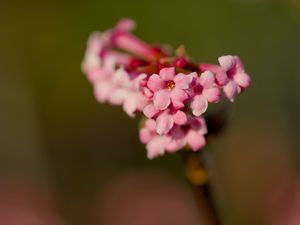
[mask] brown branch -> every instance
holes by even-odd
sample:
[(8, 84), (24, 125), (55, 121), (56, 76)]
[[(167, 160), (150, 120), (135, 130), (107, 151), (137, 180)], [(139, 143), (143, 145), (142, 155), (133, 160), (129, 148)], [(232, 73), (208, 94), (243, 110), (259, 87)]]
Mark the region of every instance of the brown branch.
[(188, 152), (185, 154), (183, 156), (185, 167), (185, 173), (186, 177), (192, 186), (196, 197), (196, 202), (197, 202), (200, 214), (203, 224), (208, 225), (220, 225), (219, 221), (214, 205), (208, 181), (208, 173), (201, 159), (199, 154), (192, 152)]

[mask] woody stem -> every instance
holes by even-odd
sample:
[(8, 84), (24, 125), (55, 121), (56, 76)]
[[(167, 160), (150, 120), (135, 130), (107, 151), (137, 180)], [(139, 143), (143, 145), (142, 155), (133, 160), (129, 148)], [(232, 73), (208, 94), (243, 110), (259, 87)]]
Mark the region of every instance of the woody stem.
[(200, 213), (201, 219), (203, 224), (208, 225), (220, 225), (219, 220), (215, 210), (214, 203), (212, 198), (210, 186), (208, 180), (208, 174), (200, 154), (192, 152), (189, 152), (185, 154), (184, 153), (183, 158), (185, 167), (185, 171), (186, 177), (192, 186), (196, 197), (198, 206)]

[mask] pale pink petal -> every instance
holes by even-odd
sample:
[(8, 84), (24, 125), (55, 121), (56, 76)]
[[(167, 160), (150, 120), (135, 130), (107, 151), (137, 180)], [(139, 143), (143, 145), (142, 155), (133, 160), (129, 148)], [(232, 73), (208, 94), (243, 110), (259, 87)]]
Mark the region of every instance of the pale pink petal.
[(191, 76), (193, 79), (197, 79), (199, 77), (197, 72), (193, 72), (187, 75)]
[(239, 73), (244, 73), (245, 71), (243, 64), (241, 60), (238, 56), (235, 56), (236, 66), (236, 72)]
[(198, 117), (197, 119), (196, 117), (194, 121), (197, 121), (197, 124), (195, 128), (191, 123), (191, 127), (197, 131), (197, 133), (203, 135), (207, 134), (207, 132), (208, 132), (206, 123), (204, 117)]
[(110, 103), (114, 105), (121, 105), (124, 101), (125, 100), (128, 93), (128, 91), (124, 89), (115, 89), (114, 91), (110, 93), (109, 100)]
[(190, 106), (192, 110), (192, 112), (195, 116), (199, 116), (203, 114), (207, 109), (208, 105), (208, 102), (206, 98), (203, 97), (205, 96), (200, 95), (196, 95), (193, 99), (191, 103), (191, 106)]
[(156, 157), (164, 155), (165, 149), (164, 145), (165, 145), (164, 141), (165, 142), (163, 137), (157, 137), (152, 140), (146, 145), (147, 153), (147, 157), (150, 159), (156, 158)]
[(103, 33), (99, 32), (94, 32), (89, 36), (87, 46), (88, 44), (88, 49), (87, 47), (88, 52), (92, 52), (98, 54), (101, 49), (103, 45)]
[(222, 69), (220, 66), (212, 64), (210, 64), (202, 63), (204, 64), (200, 64), (199, 67), (201, 71), (210, 71), (215, 74), (219, 73), (223, 70)]
[(149, 88), (145, 87), (143, 89), (142, 87), (143, 93), (147, 98), (152, 98), (153, 97), (153, 93)]
[(137, 100), (137, 110), (142, 111), (143, 111), (144, 108), (149, 105), (149, 102), (148, 98), (145, 97), (142, 93), (138, 92), (137, 95), (138, 95)]
[(156, 55), (156, 53), (151, 46), (147, 43), (141, 40), (135, 36), (130, 33), (126, 32), (114, 32), (113, 38), (111, 38), (112, 41), (115, 46), (115, 47), (134, 54), (139, 56), (145, 59), (152, 60), (153, 60)]
[(156, 130), (159, 135), (167, 134), (172, 128), (174, 124), (173, 117), (168, 112), (164, 112), (160, 115), (159, 115), (156, 121)]
[(175, 85), (176, 88), (181, 89), (188, 89), (193, 79), (193, 76), (189, 75), (187, 75), (180, 73), (181, 74), (177, 74), (174, 79)]
[(100, 80), (101, 79), (102, 79), (106, 78), (108, 74), (100, 67), (95, 67), (86, 72), (87, 77), (90, 82), (93, 83), (94, 83)]
[(171, 131), (170, 137), (166, 145), (166, 150), (169, 152), (173, 153), (178, 151), (183, 148), (186, 144), (186, 140), (185, 135), (183, 131), (180, 126), (176, 126)]
[(139, 132), (139, 137), (140, 141), (144, 144), (148, 143), (149, 141), (153, 139), (153, 133), (147, 129), (146, 128), (142, 128)]
[(114, 74), (112, 80), (113, 78), (113, 82), (118, 85), (124, 87), (129, 87), (131, 84), (130, 78), (128, 73), (123, 69), (125, 68), (119, 68)]
[(251, 83), (251, 81), (249, 75), (245, 73), (237, 73), (236, 75), (235, 73), (234, 80), (240, 87), (245, 88), (249, 87)]
[(137, 108), (137, 100), (136, 96), (132, 95), (129, 96), (127, 96), (127, 97), (123, 104), (123, 108), (126, 113), (131, 117), (133, 117), (136, 115), (134, 114)]
[(115, 86), (110, 83), (112, 82), (99, 82), (94, 85), (94, 94), (96, 98), (99, 102), (103, 102), (107, 101), (110, 95), (114, 92), (115, 88)]
[(101, 60), (99, 56), (99, 54), (102, 49), (103, 42), (102, 39), (102, 34), (98, 32), (95, 32), (90, 35), (87, 45), (87, 50), (86, 50), (84, 58), (81, 65), (81, 68), (84, 73), (86, 73), (93, 68), (101, 65)]
[(186, 141), (184, 137), (183, 137), (179, 139), (171, 139), (169, 143), (166, 146), (167, 151), (170, 153), (174, 153), (180, 150), (186, 145)]
[(187, 142), (189, 146), (193, 151), (197, 151), (204, 147), (206, 143), (206, 141), (204, 136), (196, 132), (191, 130), (192, 131), (189, 131), (186, 137), (187, 141)]
[(173, 116), (174, 123), (180, 125), (184, 125), (187, 121), (188, 119), (186, 113), (182, 112), (184, 111), (178, 110)]
[(107, 56), (109, 57), (105, 57), (105, 59), (103, 61), (103, 66), (105, 69), (107, 71), (111, 73), (115, 72), (116, 66), (116, 58), (112, 56)]
[(131, 56), (128, 54), (122, 52), (114, 51), (116, 50), (105, 49), (105, 52), (104, 57), (109, 57), (114, 58), (115, 62), (115, 64), (124, 65), (125, 65), (129, 64), (131, 60)]
[(214, 86), (215, 82), (215, 77), (213, 73), (209, 71), (206, 71), (200, 75), (199, 82), (200, 83), (202, 87), (206, 88), (210, 88)]
[(148, 118), (151, 118), (155, 116), (160, 111), (152, 104), (150, 104), (144, 108), (143, 111), (144, 115)]
[(226, 85), (229, 80), (226, 72), (225, 71), (221, 71), (217, 73), (216, 72), (216, 77), (215, 77), (218, 84), (218, 85), (222, 86)]
[(176, 109), (180, 109), (184, 107), (184, 103), (188, 98), (188, 94), (183, 90), (176, 88), (174, 88), (171, 92), (171, 97), (173, 105), (174, 108)]
[(142, 87), (140, 86), (142, 85), (146, 82), (145, 79), (147, 78), (147, 74), (146, 74), (142, 73), (144, 74), (140, 74), (132, 80), (132, 89), (136, 90), (138, 90), (136, 91), (141, 90)]
[(154, 106), (158, 109), (163, 110), (167, 108), (170, 104), (171, 98), (170, 100), (171, 96), (170, 98), (170, 92), (168, 90), (164, 89), (162, 90), (158, 90), (160, 91), (155, 92), (153, 100)]
[(151, 75), (147, 83), (148, 88), (154, 92), (158, 91), (159, 90), (163, 89), (164, 85), (164, 82), (159, 75), (155, 74)]
[(175, 76), (175, 68), (173, 67), (167, 67), (169, 68), (164, 68), (160, 70), (159, 74), (162, 79), (162, 80), (166, 81), (173, 80)]
[(238, 94), (239, 91), (238, 86), (234, 81), (230, 81), (224, 86), (223, 90), (225, 94), (225, 95), (229, 100), (234, 101), (234, 97)]
[(156, 121), (152, 119), (147, 119), (145, 123), (145, 128), (146, 128), (153, 133), (156, 133)]
[(215, 103), (219, 102), (221, 96), (221, 92), (219, 88), (215, 87), (214, 88), (206, 89), (203, 90), (202, 94), (208, 101), (209, 102)]
[(116, 29), (120, 31), (132, 31), (134, 28), (135, 30), (136, 24), (132, 19), (125, 18), (125, 19), (120, 20), (117, 24)]
[(227, 71), (234, 67), (236, 62), (235, 58), (233, 56), (229, 55), (225, 55), (225, 56), (218, 57), (220, 58), (218, 60), (222, 68), (226, 71)]
[(98, 55), (87, 52), (85, 58), (84, 58), (82, 63), (81, 68), (84, 73), (86, 73), (92, 69), (96, 67), (99, 67), (101, 65), (101, 61), (99, 56)]

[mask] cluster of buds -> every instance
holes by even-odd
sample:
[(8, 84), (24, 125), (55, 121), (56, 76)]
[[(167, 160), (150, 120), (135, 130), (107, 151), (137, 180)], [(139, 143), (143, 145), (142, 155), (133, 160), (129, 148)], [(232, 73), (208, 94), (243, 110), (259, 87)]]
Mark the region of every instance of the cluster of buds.
[(145, 116), (140, 132), (140, 141), (146, 145), (147, 155), (150, 159), (163, 155), (167, 152), (174, 153), (186, 147), (194, 151), (202, 149), (206, 143), (205, 136), (207, 132), (206, 124), (203, 115), (206, 111), (209, 103), (216, 103), (220, 101), (222, 94), (231, 101), (240, 93), (250, 86), (250, 78), (246, 73), (239, 57), (227, 55), (219, 58), (219, 65), (192, 62), (185, 52), (183, 47), (178, 48), (174, 54), (160, 46), (151, 45), (139, 39), (130, 32), (136, 27), (134, 21), (127, 19), (123, 19), (113, 28), (102, 33), (96, 32), (90, 36), (82, 65), (82, 69), (93, 86), (96, 99), (102, 103), (106, 102), (115, 105), (120, 105), (129, 116), (133, 117), (140, 112)]

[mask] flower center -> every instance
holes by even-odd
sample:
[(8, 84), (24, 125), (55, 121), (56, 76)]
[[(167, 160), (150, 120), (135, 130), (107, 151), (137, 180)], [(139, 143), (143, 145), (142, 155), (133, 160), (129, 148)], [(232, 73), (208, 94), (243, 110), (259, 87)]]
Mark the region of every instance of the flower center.
[(172, 90), (175, 86), (175, 82), (173, 80), (169, 80), (166, 85), (167, 89)]

